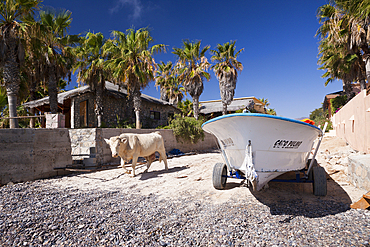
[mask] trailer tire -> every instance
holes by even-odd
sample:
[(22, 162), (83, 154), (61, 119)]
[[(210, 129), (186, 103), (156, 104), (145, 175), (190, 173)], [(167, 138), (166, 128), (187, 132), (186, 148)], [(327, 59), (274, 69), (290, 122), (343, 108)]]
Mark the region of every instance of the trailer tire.
[(226, 185), (227, 177), (227, 167), (225, 164), (221, 163), (216, 163), (213, 170), (213, 174), (212, 179), (214, 188), (220, 190), (221, 190), (225, 189)]
[[(314, 167), (318, 167), (318, 163), (316, 159), (315, 159), (309, 174), (308, 175), (308, 179), (311, 181), (313, 181), (313, 169)], [(311, 162), (311, 159), (308, 159), (306, 166), (307, 170), (308, 169)]]
[(327, 194), (327, 184), (326, 173), (324, 168), (319, 166), (313, 167), (313, 173), (312, 171), (313, 177), (313, 192), (315, 196), (326, 196)]

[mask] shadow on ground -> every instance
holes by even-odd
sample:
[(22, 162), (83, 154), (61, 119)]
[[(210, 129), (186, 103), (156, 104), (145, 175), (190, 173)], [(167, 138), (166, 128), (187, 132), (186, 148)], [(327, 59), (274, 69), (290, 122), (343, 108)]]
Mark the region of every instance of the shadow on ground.
[[(327, 195), (323, 197), (313, 195), (312, 183), (293, 183), (269, 182), (269, 188), (258, 191), (260, 192), (250, 190), (257, 200), (270, 208), (271, 215), (288, 215), (287, 222), (288, 222), (296, 216), (303, 216), (311, 218), (323, 217), (327, 215), (332, 215), (344, 212), (350, 209), (351, 199), (343, 188), (328, 176), (327, 177)], [(284, 174), (285, 178), (293, 174)]]
[(162, 169), (164, 170), (150, 171), (150, 168), (149, 171), (145, 173), (141, 173), (137, 175), (141, 176), (139, 180), (146, 180), (156, 178), (163, 174), (170, 173), (178, 172), (186, 169), (190, 169), (186, 166), (182, 166), (181, 167), (177, 167), (169, 168), (168, 170)]

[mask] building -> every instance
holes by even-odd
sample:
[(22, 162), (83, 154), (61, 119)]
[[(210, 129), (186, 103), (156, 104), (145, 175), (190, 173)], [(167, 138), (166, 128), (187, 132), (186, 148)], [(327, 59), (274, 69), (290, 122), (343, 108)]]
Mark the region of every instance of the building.
[(335, 92), (330, 94), (325, 95), (324, 102), (323, 101), (323, 106), (322, 106), (324, 111), (326, 111), (327, 110), (329, 115), (330, 116), (328, 116), (330, 120), (331, 115), (332, 117), (331, 110), (331, 104), (330, 100), (342, 95), (343, 95), (343, 91), (337, 91), (339, 92)]
[[(58, 94), (58, 111), (65, 116), (65, 128), (74, 128), (97, 127), (97, 121), (95, 113), (95, 100), (94, 93), (88, 85), (64, 92)], [(112, 83), (106, 82), (104, 94), (102, 123), (103, 127), (117, 127), (125, 120), (130, 120), (134, 123), (135, 114), (133, 114), (133, 109), (128, 108), (127, 91)], [(141, 107), (140, 118), (143, 128), (154, 128), (159, 126), (168, 124), (169, 117), (181, 112), (178, 108), (164, 101), (141, 93)], [(49, 100), (49, 96), (41, 99), (25, 103), (24, 106), (28, 108), (34, 108), (42, 115), (46, 112), (50, 112)], [(130, 115), (132, 119), (128, 119)]]
[[(234, 98), (230, 105), (227, 106), (227, 112), (229, 113), (233, 113), (239, 110), (243, 110), (245, 109), (254, 111), (260, 113), (266, 113), (264, 106), (265, 104), (256, 98), (254, 97), (243, 97), (241, 98)], [(212, 100), (210, 101), (204, 101), (200, 102), (200, 114), (201, 114), (209, 118), (220, 116), (222, 115), (223, 107), (222, 101), (220, 100)]]

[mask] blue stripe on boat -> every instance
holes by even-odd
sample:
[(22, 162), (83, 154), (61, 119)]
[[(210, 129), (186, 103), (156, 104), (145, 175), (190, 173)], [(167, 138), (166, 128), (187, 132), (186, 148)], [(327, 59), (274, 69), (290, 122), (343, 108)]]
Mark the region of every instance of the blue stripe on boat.
[(270, 118), (296, 123), (304, 125), (309, 126), (316, 129), (320, 131), (322, 131), (321, 129), (313, 125), (306, 123), (302, 121), (292, 119), (288, 118), (271, 115), (266, 114), (250, 113), (234, 113), (236, 114), (231, 114), (225, 115), (211, 119), (212, 120), (209, 120), (202, 125), (202, 129), (203, 127), (203, 126), (212, 122), (225, 118), (241, 116), (261, 117)]

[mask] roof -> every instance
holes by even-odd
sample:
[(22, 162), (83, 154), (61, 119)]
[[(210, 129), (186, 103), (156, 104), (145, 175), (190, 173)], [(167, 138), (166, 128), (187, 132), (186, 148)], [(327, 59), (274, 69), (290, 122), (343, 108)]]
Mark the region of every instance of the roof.
[[(59, 104), (63, 104), (65, 102), (64, 101), (77, 95), (80, 95), (92, 91), (89, 85), (79, 87), (75, 89), (64, 92), (58, 94), (57, 98)], [(119, 88), (119, 86), (107, 81), (105, 83), (106, 90), (111, 93), (119, 97), (126, 97), (127, 95), (127, 90), (123, 89), (124, 88)], [(36, 100), (28, 102), (23, 104), (25, 107), (32, 108), (41, 106), (47, 104), (49, 104), (49, 96), (41, 99)], [(172, 106), (170, 103), (144, 94), (141, 94), (141, 98), (146, 101), (157, 104), (168, 105)]]
[[(241, 98), (234, 98), (230, 105), (227, 106), (228, 111), (236, 111), (241, 109), (245, 109), (246, 107), (250, 107), (250, 106), (252, 102), (257, 105), (264, 105), (264, 103), (254, 97), (245, 97)], [(200, 102), (201, 107), (200, 108), (200, 113), (205, 114), (207, 114), (215, 112), (222, 112), (223, 108), (222, 101), (220, 100), (212, 100), (210, 101), (204, 101)]]

